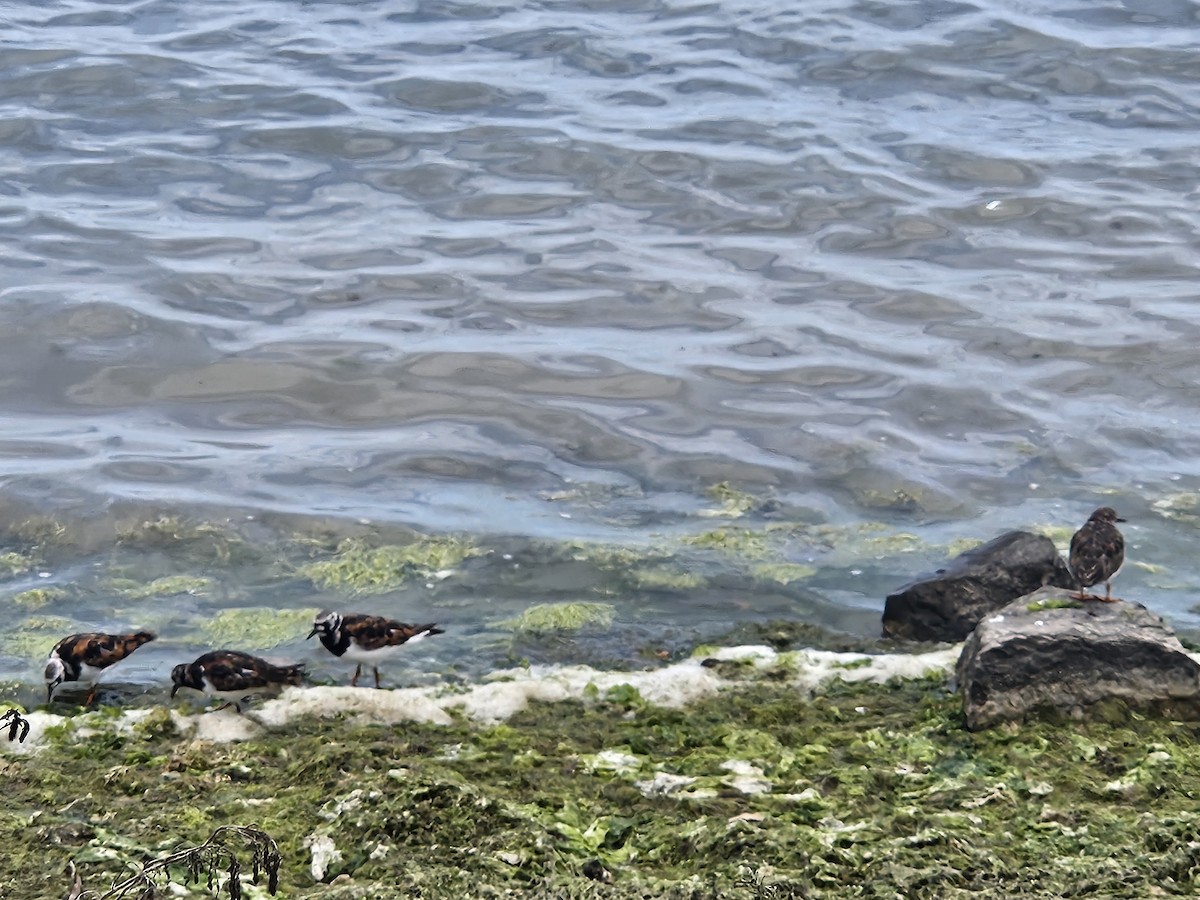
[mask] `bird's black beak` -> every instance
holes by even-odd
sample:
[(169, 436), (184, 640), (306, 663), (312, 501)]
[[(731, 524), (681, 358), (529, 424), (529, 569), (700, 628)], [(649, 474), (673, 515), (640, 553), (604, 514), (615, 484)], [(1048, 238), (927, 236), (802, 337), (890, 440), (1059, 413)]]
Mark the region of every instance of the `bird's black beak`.
[(1123, 523), (1127, 521), (1125, 518), (1117, 517), (1115, 521)]
[(54, 691), (55, 685), (52, 684), (48, 686), (47, 703), (52, 702)]
[(170, 698), (174, 698), (180, 686), (178, 683), (174, 683), (172, 689), (170, 693)]
[(310, 639), (320, 631), (319, 627), (314, 625), (312, 629), (307, 636), (305, 640)]

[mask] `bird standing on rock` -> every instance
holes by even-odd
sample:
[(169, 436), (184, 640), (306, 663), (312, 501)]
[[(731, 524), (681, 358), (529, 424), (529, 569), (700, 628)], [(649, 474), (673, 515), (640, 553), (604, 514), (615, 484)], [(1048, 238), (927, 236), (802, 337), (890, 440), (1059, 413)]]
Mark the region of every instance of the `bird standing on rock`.
[[(1125, 551), (1125, 541), (1115, 523), (1125, 521), (1110, 507), (1101, 507), (1093, 512), (1086, 523), (1073, 535), (1070, 546), (1069, 567), (1081, 590), (1075, 595), (1076, 599), (1090, 599), (1114, 602), (1118, 599), (1111, 596), (1111, 581), (1123, 566)], [(1086, 588), (1105, 582), (1106, 592), (1104, 598), (1088, 593)]]

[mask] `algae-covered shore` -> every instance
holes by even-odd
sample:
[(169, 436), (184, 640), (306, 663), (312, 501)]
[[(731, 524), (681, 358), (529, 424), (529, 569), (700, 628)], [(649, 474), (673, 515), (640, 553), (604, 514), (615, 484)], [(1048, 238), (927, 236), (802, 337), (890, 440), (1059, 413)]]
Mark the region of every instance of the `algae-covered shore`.
[[(701, 530), (681, 527), (659, 545), (630, 548), (569, 540), (550, 545), (476, 536), (431, 537), (366, 526), (322, 530), (288, 521), (189, 521), (132, 514), (94, 533), (36, 521), (10, 529), (0, 595), (15, 624), (6, 649), (12, 675), (0, 707), (45, 697), (32, 679), (56, 636), (109, 620), (155, 627), (161, 638), (142, 652), (141, 695), (85, 713), (30, 711), (33, 729), (26, 745), (0, 741), (5, 800), (0, 810), (0, 899), (61, 900), (71, 888), (64, 868), (73, 860), (92, 898), (147, 862), (203, 841), (220, 825), (260, 826), (282, 852), (279, 896), (296, 898), (631, 897), (1123, 897), (1193, 893), (1200, 885), (1200, 753), (1195, 746), (1200, 724), (1148, 719), (1114, 704), (1098, 722), (1044, 721), (970, 734), (948, 681), (955, 650), (886, 655), (895, 644), (816, 628), (807, 612), (838, 608), (817, 589), (864, 576), (859, 559), (871, 559), (880, 585), (888, 572), (946, 552), (880, 529), (783, 522), (734, 524), (746, 503), (725, 494)], [(384, 691), (335, 687), (347, 674), (302, 638), (316, 608), (347, 604), (434, 614), (449, 632), (421, 653), (431, 675), (420, 686)], [(182, 697), (165, 706), (164, 671), (195, 647), (229, 643), (311, 663), (317, 685), (253, 707), (248, 716), (201, 712)], [(725, 644), (771, 644), (761, 648), (686, 648), (723, 632)], [(212, 897), (204, 881), (162, 895)], [(412, 672), (388, 670), (392, 683), (413, 683)]]
[[(276, 839), (283, 856), (279, 896), (303, 898), (450, 897), (1127, 897), (1193, 893), (1200, 885), (1200, 755), (1197, 724), (1147, 719), (1114, 705), (1101, 722), (1042, 721), (973, 734), (963, 728), (959, 699), (948, 689), (945, 662), (922, 677), (874, 681), (888, 670), (877, 656), (825, 654), (815, 692), (811, 657), (758, 651), (747, 656), (730, 651), (667, 668), (707, 686), (686, 696), (666, 690), (653, 673), (609, 674), (577, 689), (539, 693), (529, 685), (562, 683), (551, 673), (517, 673), (475, 688), (427, 695), (439, 712), (407, 719), (370, 714), (352, 703), (302, 707), (300, 690), (262, 707), (243, 741), (201, 740), (226, 713), (181, 718), (163, 709), (123, 713), (105, 709), (43, 730), (36, 751), (0, 755), (6, 797), (1, 815), (0, 896), (33, 900), (67, 895), (66, 861), (75, 859), (88, 890), (100, 891), (138, 865), (227, 824), (257, 825)], [(533, 702), (507, 710), (498, 700), (510, 678)], [(350, 696), (383, 702), (403, 693), (362, 690)], [(307, 696), (347, 697), (346, 689), (314, 688)], [(188, 896), (207, 896), (202, 882)]]

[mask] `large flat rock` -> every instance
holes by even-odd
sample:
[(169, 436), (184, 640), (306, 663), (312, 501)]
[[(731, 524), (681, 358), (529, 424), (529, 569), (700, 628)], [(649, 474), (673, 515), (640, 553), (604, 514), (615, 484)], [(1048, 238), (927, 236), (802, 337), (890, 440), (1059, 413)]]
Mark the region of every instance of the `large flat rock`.
[(934, 572), (920, 577), (887, 597), (883, 617), (884, 635), (908, 640), (957, 642), (966, 638), (983, 618), (1018, 598), (1047, 585), (1073, 588), (1075, 583), (1065, 563), (1048, 536), (1014, 530), (961, 554)]
[(1200, 720), (1200, 664), (1185, 651), (1168, 623), (1136, 602), (1072, 601), (1069, 591), (1047, 588), (1017, 600), (984, 619), (965, 642), (956, 670), (968, 728), (974, 730), (1048, 709), (1083, 718), (1095, 704), (1117, 699), (1132, 707)]

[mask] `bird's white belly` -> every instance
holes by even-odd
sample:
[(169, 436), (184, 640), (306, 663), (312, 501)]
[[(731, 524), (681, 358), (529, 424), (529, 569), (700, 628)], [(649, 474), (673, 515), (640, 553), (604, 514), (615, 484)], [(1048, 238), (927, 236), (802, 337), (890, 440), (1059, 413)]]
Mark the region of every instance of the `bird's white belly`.
[(271, 684), (252, 688), (227, 691), (220, 690), (211, 683), (208, 678), (203, 678), (203, 693), (226, 700), (238, 702), (248, 697), (265, 695), (277, 692), (280, 686)]
[(80, 665), (80, 672), (78, 682), (82, 684), (94, 684), (107, 669), (95, 667), (85, 663)]
[[(343, 654), (343, 658), (351, 661), (376, 663), (389, 658), (400, 652), (405, 645), (392, 645), (373, 650), (365, 650), (352, 643)], [(407, 643), (420, 639), (415, 637), (410, 639)]]

